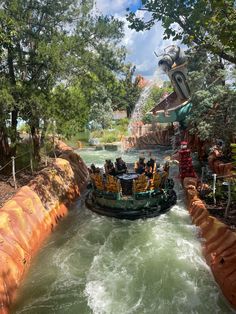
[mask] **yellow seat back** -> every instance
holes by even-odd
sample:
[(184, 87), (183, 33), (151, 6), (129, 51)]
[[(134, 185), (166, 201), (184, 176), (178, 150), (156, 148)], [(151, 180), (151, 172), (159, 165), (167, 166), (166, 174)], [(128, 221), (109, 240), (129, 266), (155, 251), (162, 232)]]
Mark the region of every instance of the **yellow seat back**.
[(153, 174), (153, 179), (151, 180), (150, 189), (153, 190), (159, 189), (159, 188), (164, 186), (165, 183), (167, 178), (168, 178), (168, 173), (165, 171), (161, 172), (157, 172)]
[(161, 184), (161, 181), (162, 177), (160, 172), (157, 172), (153, 174), (153, 177), (151, 181), (150, 188), (151, 190), (155, 190), (159, 188)]
[(94, 185), (96, 189), (101, 190), (101, 191), (104, 190), (104, 186), (103, 181), (101, 174), (91, 174), (91, 177), (90, 175), (93, 185)]
[(148, 181), (145, 175), (146, 174), (141, 174), (143, 175), (140, 175), (137, 179), (133, 181), (133, 192), (137, 193), (140, 192), (145, 192), (147, 190), (148, 186)]
[(117, 178), (113, 177), (115, 176), (107, 175), (106, 180), (106, 190), (109, 192), (117, 193), (120, 192), (121, 188), (120, 182)]

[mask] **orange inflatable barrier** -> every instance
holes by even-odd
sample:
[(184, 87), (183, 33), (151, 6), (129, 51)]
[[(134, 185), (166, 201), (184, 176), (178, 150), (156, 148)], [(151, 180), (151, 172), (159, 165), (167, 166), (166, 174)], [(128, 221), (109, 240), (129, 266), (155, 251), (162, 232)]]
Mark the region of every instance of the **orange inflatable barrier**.
[(206, 259), (207, 264), (211, 267), (212, 272), (224, 295), (230, 303), (236, 310), (236, 233), (230, 230), (228, 226), (211, 216), (209, 214), (203, 201), (199, 199), (194, 190), (194, 183), (191, 178), (185, 178), (183, 183), (187, 196), (188, 208), (190, 215), (191, 213), (193, 223), (200, 228), (200, 235), (203, 240), (203, 253)]
[(63, 158), (56, 159), (52, 168), (42, 170), (36, 178), (30, 182), (28, 186), (22, 187), (13, 198), (6, 203), (0, 210), (0, 308), (0, 313), (3, 314), (9, 313), (9, 307), (15, 298), (17, 290), (30, 264), (32, 258), (41, 246), (46, 237), (50, 234), (58, 223), (68, 212), (68, 205), (76, 196), (80, 195), (80, 191), (84, 187), (89, 176), (87, 168), (80, 157), (68, 149), (63, 155)]

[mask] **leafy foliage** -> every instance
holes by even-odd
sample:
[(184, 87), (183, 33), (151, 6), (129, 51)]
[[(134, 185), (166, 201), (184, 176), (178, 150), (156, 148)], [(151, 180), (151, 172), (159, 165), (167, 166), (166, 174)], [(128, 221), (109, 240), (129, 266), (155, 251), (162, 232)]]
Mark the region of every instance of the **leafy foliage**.
[(196, 45), (206, 49), (212, 53), (216, 54), (222, 58), (236, 64), (236, 57), (235, 53), (236, 49), (236, 15), (235, 0), (190, 0), (186, 1), (166, 0), (142, 0), (141, 10), (143, 10), (149, 13), (148, 18), (141, 18), (136, 14), (132, 12), (128, 14), (127, 18), (130, 23), (130, 26), (138, 31), (149, 29), (158, 21), (161, 21), (164, 28), (164, 39), (174, 38), (172, 40), (180, 40), (185, 44), (191, 46)]
[[(189, 121), (191, 132), (198, 135), (203, 140), (215, 138), (222, 138), (227, 144), (231, 142), (236, 129), (236, 98), (235, 81), (236, 77), (234, 72), (232, 72), (228, 66), (224, 66), (220, 61), (218, 57), (207, 54), (205, 50), (197, 53), (195, 52), (189, 53), (189, 78), (190, 88), (192, 92), (192, 99), (191, 99), (193, 106)], [(231, 73), (231, 77), (226, 77)]]
[(101, 88), (94, 91), (94, 100), (95, 102), (91, 107), (89, 114), (89, 121), (93, 121), (96, 122), (91, 125), (94, 125), (101, 126), (103, 130), (104, 129), (110, 127), (112, 119), (112, 112), (111, 100), (108, 96), (106, 92), (105, 88)]
[(126, 51), (119, 43), (123, 36), (123, 23), (114, 17), (98, 16), (91, 12), (94, 1), (64, 0), (47, 1), (41, 0), (2, 0), (0, 8), (0, 152), (0, 160), (10, 152), (6, 149), (7, 137), (11, 137), (12, 146), (17, 144), (17, 124), (19, 117), (29, 125), (34, 143), (34, 153), (37, 158), (40, 145), (47, 133), (58, 133), (68, 138), (76, 134), (86, 126), (90, 119), (94, 119), (104, 127), (109, 126), (111, 119), (111, 112), (113, 108), (126, 107), (129, 99), (124, 103), (124, 96), (133, 88), (132, 84), (122, 79), (126, 74), (124, 62)]
[(138, 77), (134, 78), (134, 75), (136, 68), (130, 64), (125, 64), (127, 65), (124, 65), (121, 71), (121, 79), (115, 87), (114, 94), (114, 96), (112, 100), (113, 102), (113, 109), (126, 110), (128, 115), (126, 116), (131, 117), (132, 112), (137, 102), (141, 92), (141, 88), (139, 84), (140, 82), (141, 77), (137, 76)]

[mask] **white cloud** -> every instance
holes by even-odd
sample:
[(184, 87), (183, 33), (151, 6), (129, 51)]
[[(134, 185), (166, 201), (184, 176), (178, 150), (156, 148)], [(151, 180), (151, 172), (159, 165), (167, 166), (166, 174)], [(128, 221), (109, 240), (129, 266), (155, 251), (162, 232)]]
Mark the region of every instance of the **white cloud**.
[[(124, 30), (125, 36), (122, 43), (128, 50), (127, 61), (131, 62), (136, 65), (136, 73), (140, 74), (149, 79), (153, 76), (158, 64), (158, 60), (154, 53), (155, 50), (159, 54), (163, 53), (164, 48), (174, 43), (170, 40), (163, 41), (163, 29), (159, 21), (150, 31), (138, 32), (129, 28), (128, 26), (129, 24), (125, 17), (126, 13), (126, 8), (132, 4), (137, 3), (137, 0), (97, 0), (96, 4), (98, 11), (104, 14), (113, 15), (118, 18), (124, 22)], [(146, 17), (148, 13), (143, 11), (140, 11), (136, 13), (141, 17)], [(168, 78), (164, 75), (162, 75), (164, 79)]]
[(127, 7), (131, 6), (133, 4), (137, 3), (137, 0), (95, 0), (96, 6), (100, 12), (101, 11), (104, 14), (112, 15), (115, 14), (120, 14), (125, 13)]

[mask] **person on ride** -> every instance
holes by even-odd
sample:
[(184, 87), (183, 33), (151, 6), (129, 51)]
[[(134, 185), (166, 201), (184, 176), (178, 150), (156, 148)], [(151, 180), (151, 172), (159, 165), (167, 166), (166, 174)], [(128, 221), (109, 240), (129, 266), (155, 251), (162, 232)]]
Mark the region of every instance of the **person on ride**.
[(153, 174), (156, 170), (156, 165), (155, 158), (151, 155), (150, 154), (150, 158), (147, 163), (148, 167), (150, 168), (152, 169), (150, 169)]
[(91, 164), (90, 169), (89, 167), (89, 171), (91, 174), (95, 174), (96, 172), (96, 168), (94, 164)]
[(145, 175), (149, 178), (147, 179), (152, 179), (153, 175), (153, 166), (151, 162), (149, 160), (146, 164), (145, 171)]
[(139, 160), (135, 162), (134, 169), (137, 174), (141, 174), (145, 172), (146, 163), (145, 162), (145, 158), (143, 157), (139, 157)]
[(127, 173), (127, 166), (125, 162), (123, 161), (121, 157), (118, 157), (116, 160), (115, 165), (115, 169), (116, 175), (118, 175)]
[(106, 160), (105, 163), (104, 167), (105, 171), (105, 175), (110, 175), (115, 176), (116, 174), (116, 172), (113, 162), (110, 161), (112, 160)]

